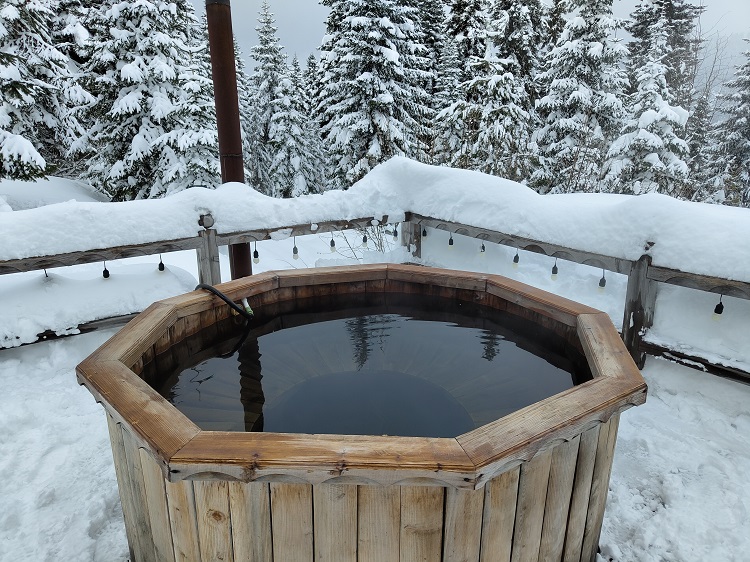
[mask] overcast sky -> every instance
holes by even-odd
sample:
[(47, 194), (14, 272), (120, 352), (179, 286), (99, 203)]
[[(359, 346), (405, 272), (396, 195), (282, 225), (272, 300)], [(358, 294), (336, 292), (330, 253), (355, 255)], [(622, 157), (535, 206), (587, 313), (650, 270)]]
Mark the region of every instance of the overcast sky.
[[(310, 53), (317, 53), (325, 29), (324, 24), (328, 9), (320, 5), (317, 0), (269, 0), (271, 10), (275, 16), (281, 42), (290, 58), (296, 53), (303, 62)], [(750, 0), (703, 0), (707, 7), (702, 23), (704, 31), (714, 30), (726, 34), (741, 34), (750, 37)], [(255, 30), (262, 0), (231, 0), (234, 32), (247, 61), (249, 57), (250, 48), (257, 43), (257, 34)], [(615, 14), (620, 17), (627, 17), (637, 0), (614, 0)], [(192, 0), (200, 16), (205, 12), (205, 0)], [(695, 4), (701, 0), (692, 0)]]

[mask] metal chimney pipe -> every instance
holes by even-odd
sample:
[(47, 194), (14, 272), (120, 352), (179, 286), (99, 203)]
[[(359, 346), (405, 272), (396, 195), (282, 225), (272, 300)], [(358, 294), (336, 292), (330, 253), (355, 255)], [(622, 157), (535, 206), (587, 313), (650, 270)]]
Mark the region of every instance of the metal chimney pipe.
[[(222, 183), (233, 182), (245, 183), (243, 161), (239, 106), (231, 14), (230, 0), (206, 0), (206, 10), (217, 122), (217, 126)], [(231, 274), (232, 279), (252, 275), (252, 265), (250, 257), (250, 243), (230, 245), (229, 251)]]

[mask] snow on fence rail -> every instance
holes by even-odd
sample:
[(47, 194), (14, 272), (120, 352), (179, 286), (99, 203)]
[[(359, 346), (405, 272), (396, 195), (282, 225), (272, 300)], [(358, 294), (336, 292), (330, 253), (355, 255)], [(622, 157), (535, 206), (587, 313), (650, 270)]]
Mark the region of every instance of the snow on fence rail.
[(270, 199), (245, 186), (230, 184), (213, 191), (196, 188), (164, 200), (121, 203), (68, 203), (3, 214), (0, 223), (0, 274), (19, 272), (183, 250), (197, 250), (201, 282), (215, 283), (220, 280), (218, 246), (347, 229), (389, 222), (400, 222), (403, 241), (419, 256), (422, 228), (434, 228), (629, 275), (622, 336), (638, 364), (643, 364), (642, 335), (652, 324), (658, 283), (667, 283), (750, 300), (750, 210), (684, 202), (657, 195), (635, 197), (594, 194), (540, 196), (520, 184), (474, 172), (428, 166), (397, 157), (377, 168), (349, 190), (287, 200)]

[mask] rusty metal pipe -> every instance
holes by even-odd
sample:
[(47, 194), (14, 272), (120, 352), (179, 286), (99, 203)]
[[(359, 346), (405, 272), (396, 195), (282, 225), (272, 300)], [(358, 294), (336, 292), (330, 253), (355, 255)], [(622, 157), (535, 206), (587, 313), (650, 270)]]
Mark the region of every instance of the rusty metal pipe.
[[(233, 182), (245, 183), (242, 151), (242, 144), (233, 34), (232, 28), (230, 0), (206, 0), (206, 10), (216, 112), (222, 183)], [(230, 246), (229, 251), (231, 274), (232, 280), (253, 274), (249, 244), (236, 244)]]

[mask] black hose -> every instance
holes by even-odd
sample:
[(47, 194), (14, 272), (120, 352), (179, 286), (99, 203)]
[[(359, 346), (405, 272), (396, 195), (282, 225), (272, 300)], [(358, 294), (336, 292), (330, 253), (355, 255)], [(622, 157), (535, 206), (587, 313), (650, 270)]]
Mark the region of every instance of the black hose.
[(253, 315), (235, 303), (227, 296), (223, 293), (214, 287), (210, 285), (206, 284), (198, 284), (195, 290), (203, 289), (208, 291), (212, 293), (220, 298), (234, 310), (249, 322), (253, 320)]

